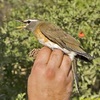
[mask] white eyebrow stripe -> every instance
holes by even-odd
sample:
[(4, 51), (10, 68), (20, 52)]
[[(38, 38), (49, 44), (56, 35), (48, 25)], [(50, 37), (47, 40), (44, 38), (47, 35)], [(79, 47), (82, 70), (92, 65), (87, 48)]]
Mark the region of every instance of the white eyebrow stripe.
[(24, 20), (24, 22), (31, 21), (39, 21), (36, 19), (27, 19), (29, 20)]

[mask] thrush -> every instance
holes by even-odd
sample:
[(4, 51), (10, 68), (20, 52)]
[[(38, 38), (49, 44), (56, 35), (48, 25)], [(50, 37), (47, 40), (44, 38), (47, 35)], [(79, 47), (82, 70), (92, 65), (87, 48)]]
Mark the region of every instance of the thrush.
[(89, 60), (92, 60), (93, 58), (93, 57), (85, 52), (80, 46), (81, 46), (80, 44), (75, 38), (68, 34), (64, 31), (58, 26), (46, 21), (42, 21), (35, 19), (31, 20), (33, 19), (29, 19), (27, 20), (21, 21), (26, 25), (19, 28), (24, 28), (32, 32), (41, 44), (48, 47), (52, 49), (52, 50), (56, 48), (57, 49), (59, 49), (69, 56), (72, 61), (72, 65), (73, 73), (75, 81), (76, 87), (78, 91), (79, 92), (77, 80), (76, 73), (76, 61), (75, 56), (77, 56), (78, 55), (83, 57)]

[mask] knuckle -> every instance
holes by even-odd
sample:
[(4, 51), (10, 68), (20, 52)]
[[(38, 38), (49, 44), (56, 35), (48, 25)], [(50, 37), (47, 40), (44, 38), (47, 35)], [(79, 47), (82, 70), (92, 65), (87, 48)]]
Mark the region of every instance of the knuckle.
[(34, 65), (32, 69), (32, 73), (33, 72), (37, 73), (43, 71), (43, 69), (45, 65), (41, 64), (42, 63), (38, 63)]
[(66, 80), (66, 78), (64, 74), (60, 74), (57, 79), (58, 82), (60, 83), (64, 83)]
[(52, 79), (55, 77), (55, 70), (52, 68), (47, 68), (45, 75), (47, 79), (51, 80)]

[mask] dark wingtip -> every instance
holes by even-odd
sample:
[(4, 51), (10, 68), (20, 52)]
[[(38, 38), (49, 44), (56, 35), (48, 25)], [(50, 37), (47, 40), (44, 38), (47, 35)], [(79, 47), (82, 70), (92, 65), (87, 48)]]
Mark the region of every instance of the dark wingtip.
[(91, 61), (92, 59), (93, 61), (94, 57), (88, 54), (84, 54), (83, 56), (87, 58), (87, 59)]
[(89, 60), (93, 60), (94, 58), (92, 55), (89, 59)]
[(91, 62), (94, 58), (94, 57), (86, 53), (81, 53), (83, 54), (79, 54), (77, 57), (83, 60)]

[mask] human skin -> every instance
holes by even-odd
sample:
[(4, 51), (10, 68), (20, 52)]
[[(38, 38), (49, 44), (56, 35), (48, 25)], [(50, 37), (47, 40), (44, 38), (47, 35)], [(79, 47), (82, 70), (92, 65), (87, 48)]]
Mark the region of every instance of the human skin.
[(37, 56), (33, 66), (30, 74), (28, 80), (28, 100), (70, 100), (71, 92), (72, 94), (73, 84), (73, 77), (71, 65), (71, 61), (69, 57), (62, 52), (61, 50), (55, 49), (53, 51), (47, 47), (43, 47), (39, 52)]

